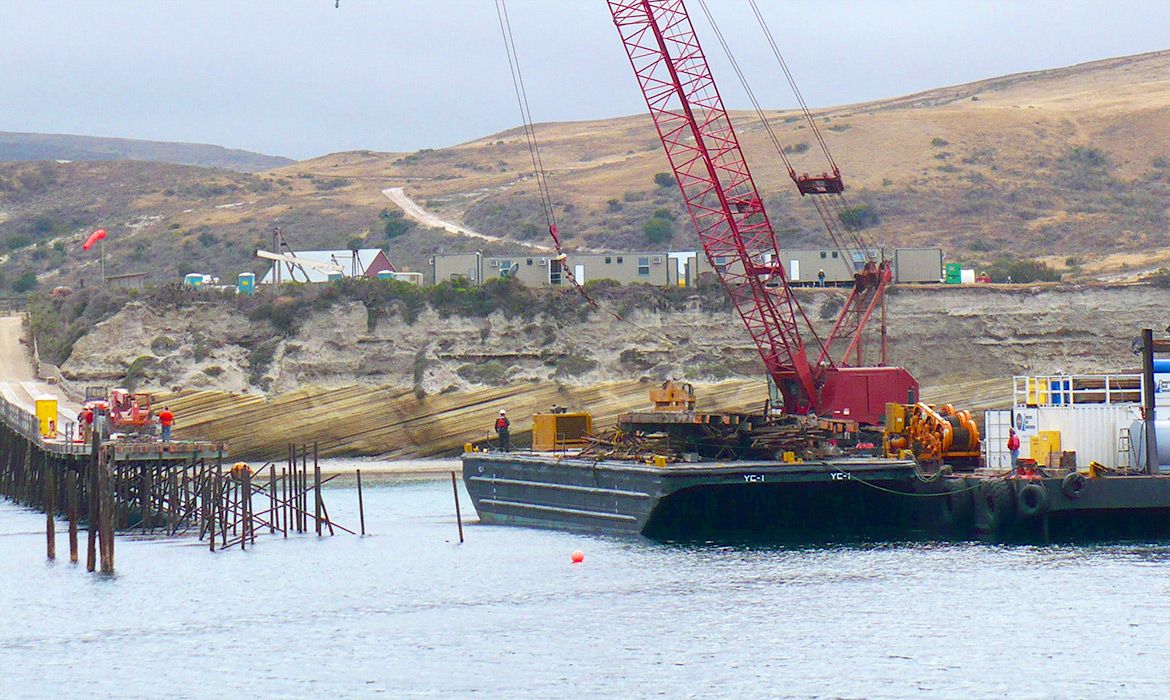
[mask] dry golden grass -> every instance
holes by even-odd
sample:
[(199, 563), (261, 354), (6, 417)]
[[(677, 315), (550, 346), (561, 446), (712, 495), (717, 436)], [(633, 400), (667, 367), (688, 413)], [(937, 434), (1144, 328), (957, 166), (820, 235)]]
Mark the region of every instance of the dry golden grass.
[[(976, 266), (1002, 255), (1042, 257), (1061, 268), (1070, 256), (1081, 258), (1080, 274), (1104, 276), (1158, 267), (1170, 257), (1170, 50), (1053, 70), (1008, 76), (901, 97), (816, 111), (818, 124), (846, 178), (851, 202), (871, 205), (882, 220), (874, 235), (885, 245), (940, 245), (954, 260)], [(438, 233), (419, 233), (386, 242), (377, 214), (390, 205), (381, 190), (395, 185), (440, 215), (491, 234), (515, 238), (525, 223), (543, 230), (524, 133), (515, 129), (445, 149), (406, 154), (359, 151), (331, 154), (256, 175), (146, 163), (61, 165), (59, 181), (39, 196), (4, 195), (9, 228), (30, 227), (37, 216), (109, 221), (114, 228), (106, 260), (115, 272), (137, 271), (143, 260), (162, 260), (229, 277), (245, 269), (266, 269), (248, 256), (279, 225), (298, 248), (343, 247), (355, 237), (372, 246), (386, 244), (396, 263), (422, 270), (434, 249), (474, 249), (483, 244)], [(649, 116), (641, 114), (599, 121), (539, 124), (537, 130), (564, 236), (572, 244), (615, 248), (646, 247), (641, 225), (659, 207), (683, 215), (677, 192), (655, 187), (653, 176), (670, 170)], [(797, 197), (755, 114), (732, 114), (750, 166), (777, 228), (798, 246), (825, 240), (811, 207)], [(808, 127), (791, 112), (767, 113), (782, 144), (813, 143)], [(1068, 160), (1070, 148), (1091, 149), (1108, 162), (1100, 181), (1074, 182), (1082, 167)], [(798, 171), (820, 172), (826, 165), (816, 148), (792, 157)], [(51, 258), (27, 265), (66, 277), (84, 268)], [(679, 217), (672, 246), (687, 249), (698, 244), (684, 216)], [(234, 245), (208, 250), (195, 240), (204, 231)], [(162, 218), (136, 229), (117, 230), (119, 223), (146, 216)], [(201, 195), (206, 189), (234, 183), (239, 189), (222, 196)], [(132, 264), (124, 258), (142, 240), (151, 247)], [(630, 202), (619, 215), (606, 207), (611, 199)], [(82, 189), (61, 195), (67, 181)], [(154, 269), (169, 280), (176, 269)], [(0, 167), (0, 184), (12, 173)]]
[[(992, 241), (985, 257), (1005, 251), (1015, 255), (1048, 255), (1059, 266), (1074, 253), (1089, 263), (1083, 269), (1102, 273), (1120, 270), (1123, 250), (1138, 245), (1155, 256), (1170, 248), (1170, 234), (1160, 222), (1167, 212), (1152, 209), (1150, 224), (1120, 220), (1110, 206), (1091, 207), (1069, 199), (1059, 187), (1059, 160), (1073, 147), (1097, 149), (1108, 158), (1112, 178), (1129, 184), (1149, 173), (1153, 159), (1170, 157), (1170, 50), (988, 80), (891, 99), (817, 111), (818, 123), (857, 200), (876, 200), (883, 222), (878, 237), (892, 245), (941, 245), (958, 258), (973, 257), (967, 250), (977, 239)], [(283, 172), (347, 177), (359, 184), (344, 193), (356, 204), (363, 185), (403, 184), (408, 194), (458, 221), (478, 199), (501, 201), (535, 193), (523, 133), (513, 130), (438, 151), (404, 155), (364, 152), (335, 154), (285, 168)], [(648, 116), (640, 115), (593, 122), (538, 124), (537, 130), (556, 202), (571, 205), (580, 215), (577, 229), (563, 232), (578, 243), (606, 245), (606, 201), (631, 193), (655, 194), (653, 175), (670, 170)], [(737, 113), (732, 116), (760, 190), (788, 197), (798, 226), (809, 226), (808, 207), (793, 196), (785, 170), (754, 114)], [(791, 113), (771, 112), (768, 117), (782, 144), (812, 142), (808, 127)], [(954, 212), (974, 188), (994, 189), (985, 213), (957, 217)], [(1033, 197), (1030, 211), (1000, 212), (994, 195)], [(798, 171), (820, 172), (825, 166), (818, 150), (791, 157)], [(1109, 199), (1109, 186), (1088, 195)], [(1086, 238), (1085, 231), (1102, 232), (1097, 240)]]

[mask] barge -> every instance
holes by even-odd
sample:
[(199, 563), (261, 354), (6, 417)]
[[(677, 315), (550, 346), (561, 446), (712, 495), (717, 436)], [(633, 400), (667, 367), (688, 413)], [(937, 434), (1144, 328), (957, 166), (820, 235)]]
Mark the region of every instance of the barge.
[(463, 454), (463, 479), (482, 523), (644, 536), (660, 540), (764, 539), (777, 541), (971, 539), (996, 542), (1040, 542), (1115, 539), (1162, 539), (1170, 536), (1170, 475), (1084, 473), (1070, 470), (1019, 470), (1015, 473), (924, 473), (914, 460), (848, 458), (791, 464), (772, 461), (725, 461), (668, 464), (589, 459), (532, 452), (477, 451)]
[[(623, 414), (611, 439), (593, 437), (587, 414), (539, 415), (534, 419), (534, 452), (499, 452), (468, 446), (463, 456), (464, 482), (483, 523), (636, 534), (658, 539), (762, 538), (783, 540), (948, 539), (1032, 542), (1170, 538), (1170, 446), (1170, 420), (1157, 420), (1159, 410), (1170, 410), (1170, 391), (1158, 396), (1157, 387), (1170, 386), (1170, 361), (1153, 362), (1155, 352), (1170, 353), (1170, 340), (1155, 341), (1147, 329), (1136, 344), (1144, 362), (1141, 373), (1108, 375), (1061, 375), (1013, 378), (1012, 410), (986, 411), (980, 427), (966, 411), (920, 403), (890, 404), (875, 446), (873, 431), (848, 421), (762, 414), (728, 415), (696, 412), (692, 388), (669, 383), (651, 393), (654, 409)], [(1006, 448), (1008, 433), (1017, 431), (1026, 438), (1024, 455), (1013, 462)]]

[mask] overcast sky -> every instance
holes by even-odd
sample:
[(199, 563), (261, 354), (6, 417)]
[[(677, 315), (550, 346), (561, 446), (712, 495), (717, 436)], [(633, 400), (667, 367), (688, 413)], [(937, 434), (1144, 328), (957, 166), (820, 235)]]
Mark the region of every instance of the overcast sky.
[[(208, 143), (299, 158), (352, 149), (403, 151), (452, 145), (519, 125), (519, 117), (493, 0), (339, 0), (259, 0), (0, 0), (0, 131), (50, 132)], [(815, 107), (859, 102), (1007, 74), (1170, 48), (1170, 9), (1166, 0), (832, 0), (758, 0), (809, 104)], [(507, 0), (534, 119), (538, 121), (582, 120), (640, 113), (646, 108), (603, 0)], [(707, 0), (756, 93), (766, 108), (788, 108), (794, 103), (745, 0)], [(749, 107), (695, 0), (690, 10), (729, 108)]]

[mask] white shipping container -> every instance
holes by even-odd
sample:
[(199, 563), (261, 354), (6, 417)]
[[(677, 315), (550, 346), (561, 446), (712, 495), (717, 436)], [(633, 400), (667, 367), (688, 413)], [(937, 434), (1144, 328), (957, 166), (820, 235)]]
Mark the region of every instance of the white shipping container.
[[(1140, 418), (1140, 407), (1131, 404), (1115, 405), (1045, 406), (1032, 409), (1038, 412), (1037, 428), (1041, 431), (1059, 431), (1061, 435), (1061, 451), (1075, 451), (1078, 471), (1088, 471), (1089, 462), (1096, 461), (1109, 467), (1119, 467), (1119, 461), (1127, 461), (1126, 457), (1119, 458), (1119, 439), (1122, 428), (1128, 429), (1134, 420)], [(1028, 446), (1026, 438), (1022, 443), (1021, 457), (1025, 456)]]
[[(984, 415), (984, 434), (981, 439), (984, 452), (985, 467), (1007, 472), (1011, 467), (1010, 451), (1006, 448), (1010, 429), (1013, 423), (1013, 410), (987, 410)], [(1021, 440), (1021, 448), (1024, 448), (1024, 440)], [(1020, 456), (1025, 456), (1022, 450)]]

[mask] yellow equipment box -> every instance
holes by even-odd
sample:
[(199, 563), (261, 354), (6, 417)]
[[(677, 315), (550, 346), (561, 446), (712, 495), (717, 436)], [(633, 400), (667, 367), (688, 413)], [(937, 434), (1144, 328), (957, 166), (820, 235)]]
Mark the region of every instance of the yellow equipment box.
[(1058, 462), (1056, 466), (1059, 466), (1059, 457), (1061, 453), (1061, 431), (1039, 431), (1038, 435), (1030, 438), (1030, 456), (1039, 466), (1046, 467), (1050, 466), (1050, 455), (1056, 454)]
[(557, 451), (569, 448), (585, 447), (585, 436), (592, 433), (592, 416), (588, 413), (573, 413), (537, 414), (533, 415), (533, 439), (532, 450), (537, 451)]
[(906, 419), (906, 408), (904, 405), (895, 403), (886, 403), (886, 418), (885, 431), (887, 434), (896, 433), (902, 433), (906, 431), (905, 421)]

